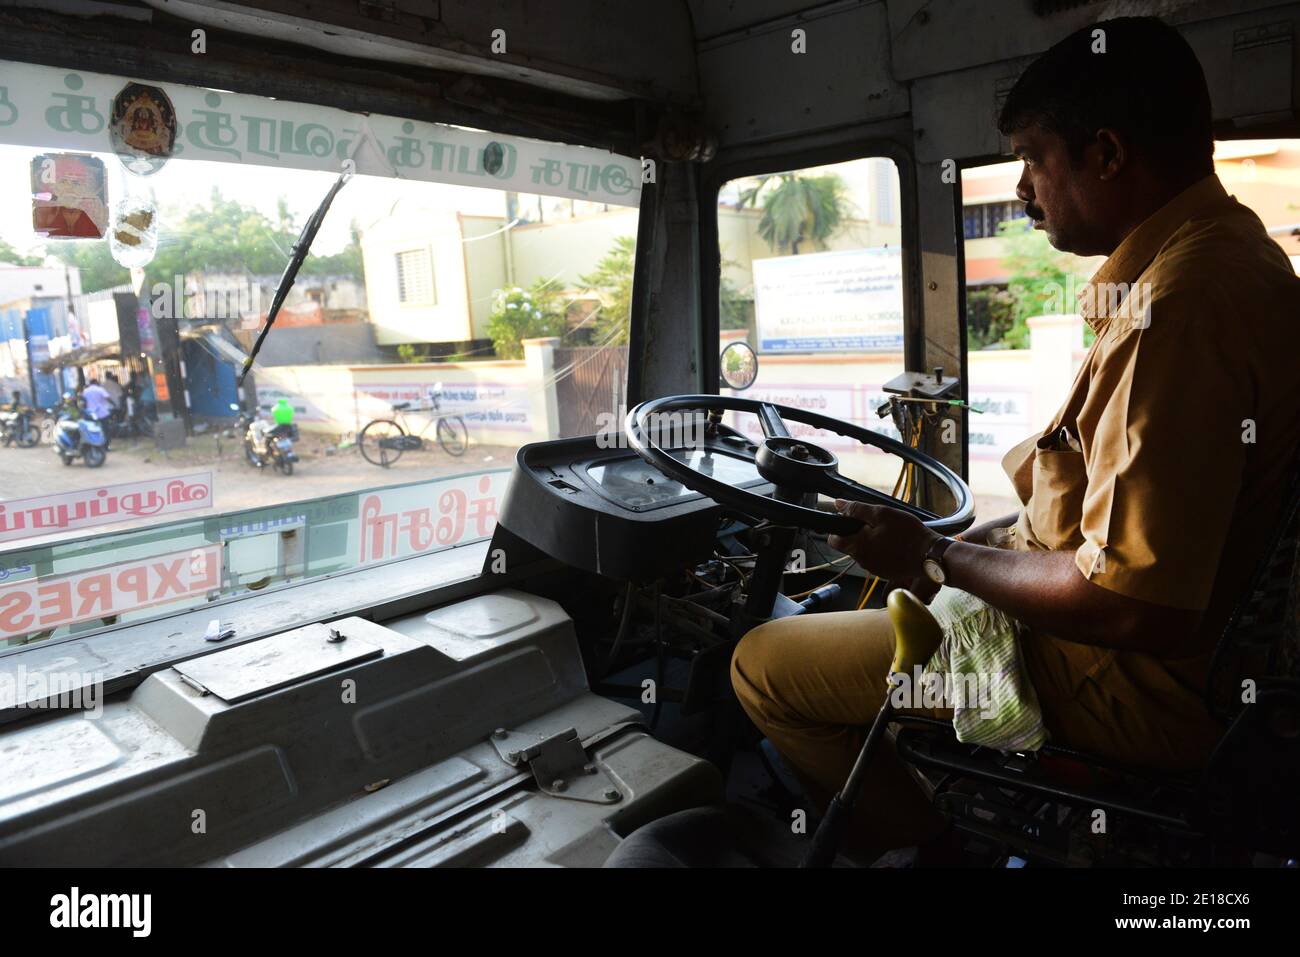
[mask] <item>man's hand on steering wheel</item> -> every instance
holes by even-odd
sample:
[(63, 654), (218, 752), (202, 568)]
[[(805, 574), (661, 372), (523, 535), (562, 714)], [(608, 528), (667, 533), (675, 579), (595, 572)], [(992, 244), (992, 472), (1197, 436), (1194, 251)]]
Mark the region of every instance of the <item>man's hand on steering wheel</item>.
[(927, 602), (939, 589), (924, 573), (922, 563), (932, 545), (943, 536), (930, 529), (912, 514), (893, 508), (835, 499), (837, 511), (863, 522), (862, 530), (849, 535), (830, 534), (827, 540), (830, 546), (852, 557), (869, 573), (887, 581), (906, 585), (913, 590), (921, 588), (918, 597)]

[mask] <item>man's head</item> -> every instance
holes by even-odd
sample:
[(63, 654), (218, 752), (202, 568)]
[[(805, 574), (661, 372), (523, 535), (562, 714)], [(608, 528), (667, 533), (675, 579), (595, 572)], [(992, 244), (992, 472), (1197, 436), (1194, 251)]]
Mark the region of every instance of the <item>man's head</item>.
[(1176, 30), (1153, 18), (1119, 18), (1085, 27), (1055, 45), (1027, 68), (1008, 95), (997, 125), (1025, 166), (1017, 190), (1037, 228), (1044, 228), (1053, 247), (1082, 255), (1109, 254), (1132, 228), (1186, 187), (1214, 171), (1210, 100), (1204, 74), (1191, 48)]

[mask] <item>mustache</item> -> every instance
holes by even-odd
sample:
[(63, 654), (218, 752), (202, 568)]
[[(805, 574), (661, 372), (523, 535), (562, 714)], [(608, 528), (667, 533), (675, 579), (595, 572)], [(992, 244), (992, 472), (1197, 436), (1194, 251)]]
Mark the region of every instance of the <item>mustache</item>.
[(1045, 214), (1041, 208), (1031, 203), (1026, 203), (1024, 209), (1026, 216), (1032, 220), (1036, 221), (1040, 221), (1045, 218)]

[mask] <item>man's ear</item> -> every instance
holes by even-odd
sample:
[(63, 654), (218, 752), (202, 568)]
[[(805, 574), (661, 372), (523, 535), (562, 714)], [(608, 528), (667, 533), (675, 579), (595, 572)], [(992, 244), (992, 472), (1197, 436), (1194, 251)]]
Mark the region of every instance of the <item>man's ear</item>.
[(1112, 180), (1127, 164), (1130, 157), (1128, 145), (1122, 135), (1110, 128), (1102, 128), (1097, 131), (1093, 146), (1096, 152), (1099, 177), (1103, 180)]

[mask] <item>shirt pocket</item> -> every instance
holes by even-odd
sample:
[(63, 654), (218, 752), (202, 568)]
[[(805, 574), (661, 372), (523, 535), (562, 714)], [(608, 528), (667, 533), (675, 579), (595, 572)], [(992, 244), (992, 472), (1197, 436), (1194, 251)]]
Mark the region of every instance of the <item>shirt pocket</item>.
[(1026, 508), (1027, 518), (1036, 539), (1047, 549), (1056, 550), (1079, 545), (1083, 542), (1080, 526), (1084, 496), (1087, 485), (1087, 474), (1083, 452), (1071, 450), (1053, 450), (1038, 448), (1033, 465), (1033, 494)]

